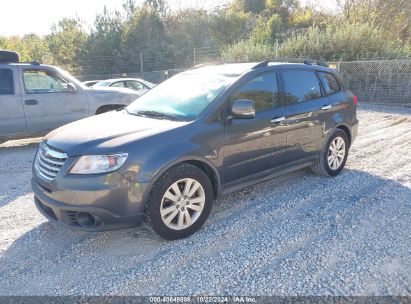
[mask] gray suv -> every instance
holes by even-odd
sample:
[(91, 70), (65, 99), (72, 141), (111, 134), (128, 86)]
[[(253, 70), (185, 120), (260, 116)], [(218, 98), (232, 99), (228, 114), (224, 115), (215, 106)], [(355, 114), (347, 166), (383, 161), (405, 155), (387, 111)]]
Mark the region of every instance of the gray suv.
[(20, 63), (17, 53), (0, 50), (0, 143), (7, 140), (28, 137), (45, 134), (54, 129), (73, 121), (104, 112), (124, 107), (139, 97), (143, 93), (126, 89), (106, 88), (92, 89), (88, 88), (62, 69), (53, 66), (36, 63)]
[(159, 235), (167, 239), (176, 239), (188, 236), (198, 230), (207, 219), (215, 198), (276, 176), (309, 166), (317, 173), (328, 176), (334, 176), (340, 173), (346, 162), (350, 146), (357, 134), (358, 122), (356, 115), (357, 98), (344, 84), (333, 69), (310, 62), (304, 64), (265, 62), (258, 63), (230, 64), (203, 67), (189, 70), (175, 76), (155, 87), (123, 110), (100, 115), (69, 124), (49, 133), (40, 145), (34, 161), (32, 185), (36, 204), (41, 213), (49, 219), (69, 227), (92, 231), (97, 231), (137, 226), (145, 219)]

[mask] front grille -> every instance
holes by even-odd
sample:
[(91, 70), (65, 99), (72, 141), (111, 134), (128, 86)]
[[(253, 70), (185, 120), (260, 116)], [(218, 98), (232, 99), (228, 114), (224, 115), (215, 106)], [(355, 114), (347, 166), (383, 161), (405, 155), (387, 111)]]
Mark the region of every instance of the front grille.
[(43, 142), (40, 146), (36, 156), (35, 163), (35, 167), (36, 171), (39, 175), (45, 179), (50, 181), (54, 179), (63, 165), (68, 156), (64, 153), (55, 150), (49, 146), (44, 143)]

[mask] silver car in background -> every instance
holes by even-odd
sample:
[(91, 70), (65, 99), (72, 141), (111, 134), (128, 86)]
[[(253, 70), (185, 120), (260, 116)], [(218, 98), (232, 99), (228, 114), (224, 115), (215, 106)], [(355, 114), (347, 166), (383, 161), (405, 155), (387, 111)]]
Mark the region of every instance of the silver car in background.
[(114, 88), (112, 87), (119, 88), (126, 88), (143, 93), (144, 93), (155, 86), (156, 86), (156, 84), (137, 78), (118, 78), (116, 79), (111, 79), (103, 80), (98, 82), (91, 87), (95, 88), (108, 87)]

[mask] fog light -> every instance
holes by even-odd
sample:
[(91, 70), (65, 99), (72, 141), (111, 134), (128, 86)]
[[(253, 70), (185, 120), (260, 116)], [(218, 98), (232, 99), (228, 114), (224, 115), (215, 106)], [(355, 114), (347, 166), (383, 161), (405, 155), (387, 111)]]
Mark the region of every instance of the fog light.
[(80, 226), (87, 227), (92, 227), (95, 225), (96, 221), (94, 217), (91, 214), (83, 212), (79, 212), (78, 214), (77, 212), (77, 222), (78, 222)]

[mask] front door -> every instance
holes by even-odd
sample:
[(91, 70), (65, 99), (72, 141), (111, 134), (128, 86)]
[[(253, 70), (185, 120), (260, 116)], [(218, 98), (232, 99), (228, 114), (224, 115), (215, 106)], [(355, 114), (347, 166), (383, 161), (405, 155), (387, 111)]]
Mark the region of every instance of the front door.
[(255, 101), (256, 117), (252, 119), (237, 119), (228, 117), (226, 123), (225, 149), (224, 153), (225, 157), (225, 182), (228, 183), (274, 168), (284, 163), (284, 151), (286, 143), (286, 122), (284, 118), (283, 110), (280, 104), (279, 95), (277, 73), (272, 71), (262, 73), (245, 83), (229, 98), (228, 105), (230, 108), (232, 101), (240, 99), (249, 99)]
[(77, 87), (75, 91), (70, 90), (67, 80), (55, 71), (46, 67), (26, 67), (19, 67), (22, 78), (22, 92), (24, 108), (26, 116), (27, 126), (28, 132), (32, 134), (43, 133), (54, 129), (68, 123), (88, 116), (88, 105), (87, 96), (81, 88)]

